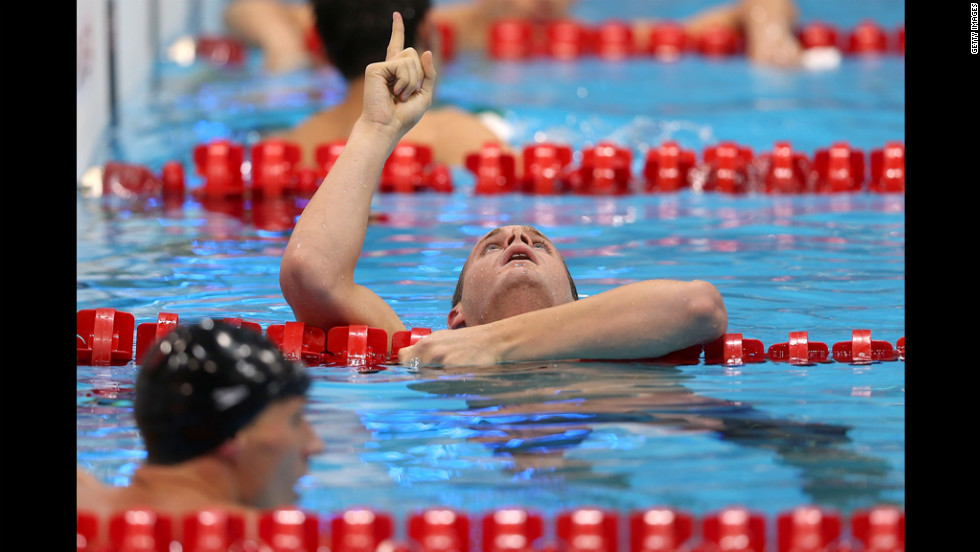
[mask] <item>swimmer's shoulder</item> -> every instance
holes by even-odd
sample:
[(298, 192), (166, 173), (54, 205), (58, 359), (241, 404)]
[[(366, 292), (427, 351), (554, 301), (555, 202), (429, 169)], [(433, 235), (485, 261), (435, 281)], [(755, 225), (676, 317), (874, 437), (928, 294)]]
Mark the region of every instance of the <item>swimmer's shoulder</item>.
[(76, 506), (77, 510), (98, 514), (105, 514), (112, 510), (115, 502), (114, 489), (96, 479), (92, 474), (80, 467), (77, 467), (76, 500)]
[(491, 110), (471, 111), (456, 106), (444, 105), (426, 112), (423, 120), (428, 119), (427, 124), (440, 129), (440, 134), (450, 133), (465, 137), (478, 136), (482, 140), (494, 140), (502, 142), (507, 142), (513, 132), (508, 123), (497, 111)]
[(345, 119), (340, 113), (328, 109), (311, 115), (291, 128), (275, 136), (276, 138), (297, 144), (302, 149), (304, 162), (312, 164), (314, 160), (314, 151), (319, 145), (339, 140), (345, 140), (349, 134), (353, 124)]

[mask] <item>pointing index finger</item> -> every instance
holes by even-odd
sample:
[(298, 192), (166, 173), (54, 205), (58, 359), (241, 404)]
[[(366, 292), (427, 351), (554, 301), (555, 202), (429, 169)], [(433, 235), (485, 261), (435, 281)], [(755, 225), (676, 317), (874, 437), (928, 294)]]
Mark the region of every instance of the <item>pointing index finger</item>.
[(392, 20), (392, 30), (389, 44), (387, 50), (386, 61), (391, 59), (401, 52), (404, 48), (404, 25), (403, 20), (399, 12), (394, 12)]

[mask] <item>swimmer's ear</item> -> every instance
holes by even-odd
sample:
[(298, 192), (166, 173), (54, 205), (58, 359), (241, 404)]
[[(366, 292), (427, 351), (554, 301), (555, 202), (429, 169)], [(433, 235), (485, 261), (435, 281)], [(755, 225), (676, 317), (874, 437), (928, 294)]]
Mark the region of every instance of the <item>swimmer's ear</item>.
[(216, 449), (216, 453), (220, 458), (231, 461), (235, 461), (240, 456), (240, 452), (243, 447), (242, 438), (240, 434), (226, 440)]
[(463, 313), (461, 305), (457, 305), (450, 310), (447, 316), (447, 327), (452, 330), (466, 327), (465, 315)]

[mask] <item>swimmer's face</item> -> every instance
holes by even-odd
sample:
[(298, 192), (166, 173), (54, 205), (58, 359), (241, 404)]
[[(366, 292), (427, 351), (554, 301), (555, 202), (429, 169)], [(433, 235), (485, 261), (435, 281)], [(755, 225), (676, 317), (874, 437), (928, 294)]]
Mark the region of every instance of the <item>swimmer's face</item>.
[(512, 225), (495, 229), (484, 236), (471, 251), (461, 276), (462, 294), (459, 301), (450, 313), (447, 322), (450, 328), (480, 325), (523, 313), (559, 305), (576, 300), (565, 263), (554, 244), (537, 230), (529, 226)]
[(296, 503), (298, 496), (294, 488), (300, 477), (307, 473), (309, 457), (323, 451), (324, 446), (304, 415), (305, 399), (301, 397), (292, 397), (272, 402), (247, 426), (235, 436), (240, 448), (236, 463), (243, 493), (242, 501), (258, 508), (272, 508)]
[(569, 12), (576, 0), (483, 0), (484, 4), (489, 4), (496, 17), (505, 17), (523, 19), (542, 22), (568, 17)]

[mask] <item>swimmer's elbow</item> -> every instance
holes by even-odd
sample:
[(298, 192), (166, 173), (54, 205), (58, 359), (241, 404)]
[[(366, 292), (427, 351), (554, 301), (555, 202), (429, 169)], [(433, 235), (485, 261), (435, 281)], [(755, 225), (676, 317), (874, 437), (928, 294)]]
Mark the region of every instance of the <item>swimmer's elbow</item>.
[(311, 307), (315, 309), (322, 307), (322, 303), (339, 294), (337, 290), (343, 279), (342, 275), (324, 267), (319, 263), (311, 262), (310, 259), (287, 248), (280, 264), (279, 279), (280, 288), (284, 298), (294, 311), (304, 311)]
[(279, 278), (279, 285), (284, 298), (289, 305), (294, 308), (302, 299), (303, 291), (306, 287), (304, 284), (304, 279), (305, 271), (303, 266), (294, 256), (284, 255), (280, 265)]
[(688, 306), (688, 315), (690, 319), (690, 326), (694, 334), (693, 339), (698, 343), (704, 344), (715, 340), (722, 336), (727, 330), (728, 319), (727, 312), (722, 296), (715, 286), (705, 281), (695, 280), (689, 283)]

